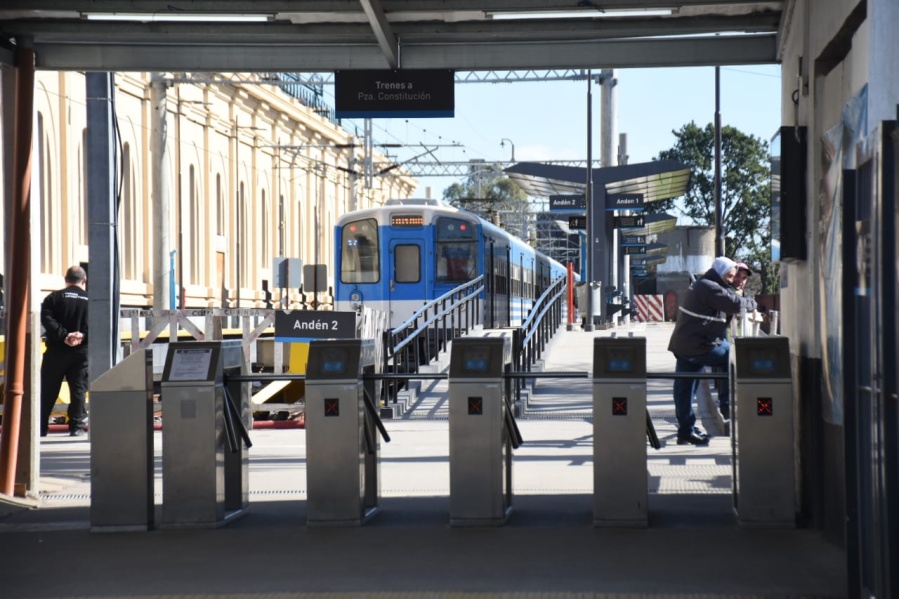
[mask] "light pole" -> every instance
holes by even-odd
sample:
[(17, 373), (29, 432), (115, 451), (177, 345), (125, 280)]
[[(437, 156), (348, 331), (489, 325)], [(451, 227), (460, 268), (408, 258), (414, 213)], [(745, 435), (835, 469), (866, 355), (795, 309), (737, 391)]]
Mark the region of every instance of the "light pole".
[(506, 141), (507, 142), (508, 142), (511, 147), (511, 162), (515, 163), (515, 148), (514, 144), (511, 140), (507, 138), (503, 138), (501, 141), (501, 147), (504, 147)]

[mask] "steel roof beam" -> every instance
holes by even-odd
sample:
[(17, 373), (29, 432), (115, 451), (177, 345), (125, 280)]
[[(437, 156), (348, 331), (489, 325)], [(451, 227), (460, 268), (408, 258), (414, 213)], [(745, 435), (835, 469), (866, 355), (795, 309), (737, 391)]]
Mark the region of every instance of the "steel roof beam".
[[(600, 0), (594, 2), (575, 2), (571, 0), (381, 0), (380, 4), (385, 14), (408, 12), (433, 12), (443, 14), (454, 12), (514, 13), (540, 11), (589, 11), (602, 12), (612, 10), (646, 10), (676, 7), (707, 6), (737, 7), (756, 4), (783, 5), (783, 0), (775, 2), (749, 2), (742, 0)], [(223, 14), (232, 13), (241, 14), (248, 13), (265, 14), (288, 13), (360, 13), (363, 9), (358, 3), (345, 0), (247, 0), (243, 1), (213, 0), (191, 0), (182, 5), (180, 12)], [(78, 11), (99, 13), (120, 12), (145, 13), (173, 13), (173, 0), (4, 0), (4, 7), (0, 13), (7, 11), (26, 12), (48, 11), (69, 12)]]
[(397, 35), (406, 43), (425, 41), (432, 42), (455, 42), (500, 41), (520, 39), (533, 40), (589, 40), (652, 37), (686, 36), (734, 32), (765, 33), (778, 31), (779, 14), (770, 12), (755, 15), (679, 17), (638, 17), (615, 19), (578, 19), (552, 20), (536, 19), (524, 24), (504, 22), (428, 23), (402, 23), (373, 31), (366, 24), (329, 24), (299, 25), (288, 23), (151, 23), (119, 22), (112, 27), (106, 22), (86, 21), (75, 24), (64, 20), (30, 20), (10, 21), (0, 25), (6, 35), (28, 35), (41, 42), (55, 42), (108, 43), (112, 42), (165, 44), (174, 43), (238, 43), (263, 41), (267, 44), (295, 43), (378, 43), (388, 58), (397, 59)]
[(391, 27), (380, 5), (379, 0), (359, 0), (368, 19), (373, 32), (384, 55), (391, 69), (399, 68), (399, 46), (396, 37), (391, 31)]
[[(669, 66), (703, 66), (776, 63), (776, 33), (745, 36), (719, 36), (703, 38), (560, 42), (511, 42), (452, 44), (403, 44), (403, 68), (447, 68), (457, 70), (489, 70), (664, 67)], [(377, 44), (224, 44), (220, 45), (172, 44), (132, 44), (118, 43), (96, 44), (53, 44), (35, 40), (34, 47), (40, 69), (63, 70), (144, 71), (298, 72), (335, 71), (351, 65), (356, 69), (378, 69), (391, 68)]]

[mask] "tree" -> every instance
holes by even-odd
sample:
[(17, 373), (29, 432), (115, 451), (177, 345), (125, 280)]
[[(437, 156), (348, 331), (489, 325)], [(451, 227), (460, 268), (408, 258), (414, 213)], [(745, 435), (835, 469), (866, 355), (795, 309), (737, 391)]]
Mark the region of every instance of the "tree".
[[(767, 142), (754, 136), (745, 134), (732, 127), (725, 126), (721, 128), (722, 180), (722, 224), (725, 240), (725, 254), (737, 260), (747, 262), (761, 273), (760, 293), (776, 293), (780, 268), (770, 263), (771, 231), (771, 179)], [(674, 132), (677, 139), (674, 147), (660, 153), (657, 159), (675, 159), (691, 167), (691, 179), (684, 198), (676, 201), (668, 201), (652, 207), (657, 210), (676, 210), (696, 224), (711, 226), (715, 225), (714, 126), (709, 124), (702, 128), (691, 122)]]
[(527, 224), (530, 213), (527, 194), (495, 165), (485, 163), (478, 165), (473, 165), (468, 176), (460, 183), (454, 183), (443, 191), (443, 199), (453, 206), (473, 212), (486, 219), (500, 224), (519, 237), (526, 240)]

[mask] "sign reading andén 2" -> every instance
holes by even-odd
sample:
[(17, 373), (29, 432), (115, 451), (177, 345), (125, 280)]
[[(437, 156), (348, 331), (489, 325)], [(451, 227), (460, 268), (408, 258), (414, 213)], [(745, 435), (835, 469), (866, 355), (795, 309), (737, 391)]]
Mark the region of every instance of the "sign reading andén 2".
[(581, 210), (580, 211), (586, 210), (586, 200), (584, 195), (551, 195), (549, 198), (549, 211)]
[(337, 118), (395, 118), (399, 117), (422, 118), (454, 117), (454, 71), (443, 69), (407, 69), (403, 70), (343, 70), (335, 72), (335, 114)]
[(356, 312), (318, 311), (276, 311), (275, 316), (275, 341), (290, 342), (295, 342), (301, 339), (317, 339), (356, 338)]

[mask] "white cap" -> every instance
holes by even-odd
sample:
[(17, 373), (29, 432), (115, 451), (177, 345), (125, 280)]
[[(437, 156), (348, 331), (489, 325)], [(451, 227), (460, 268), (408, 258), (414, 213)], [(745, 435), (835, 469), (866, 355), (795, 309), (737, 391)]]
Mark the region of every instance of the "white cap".
[(712, 268), (722, 279), (726, 274), (737, 266), (737, 263), (729, 258), (721, 256), (714, 260)]

